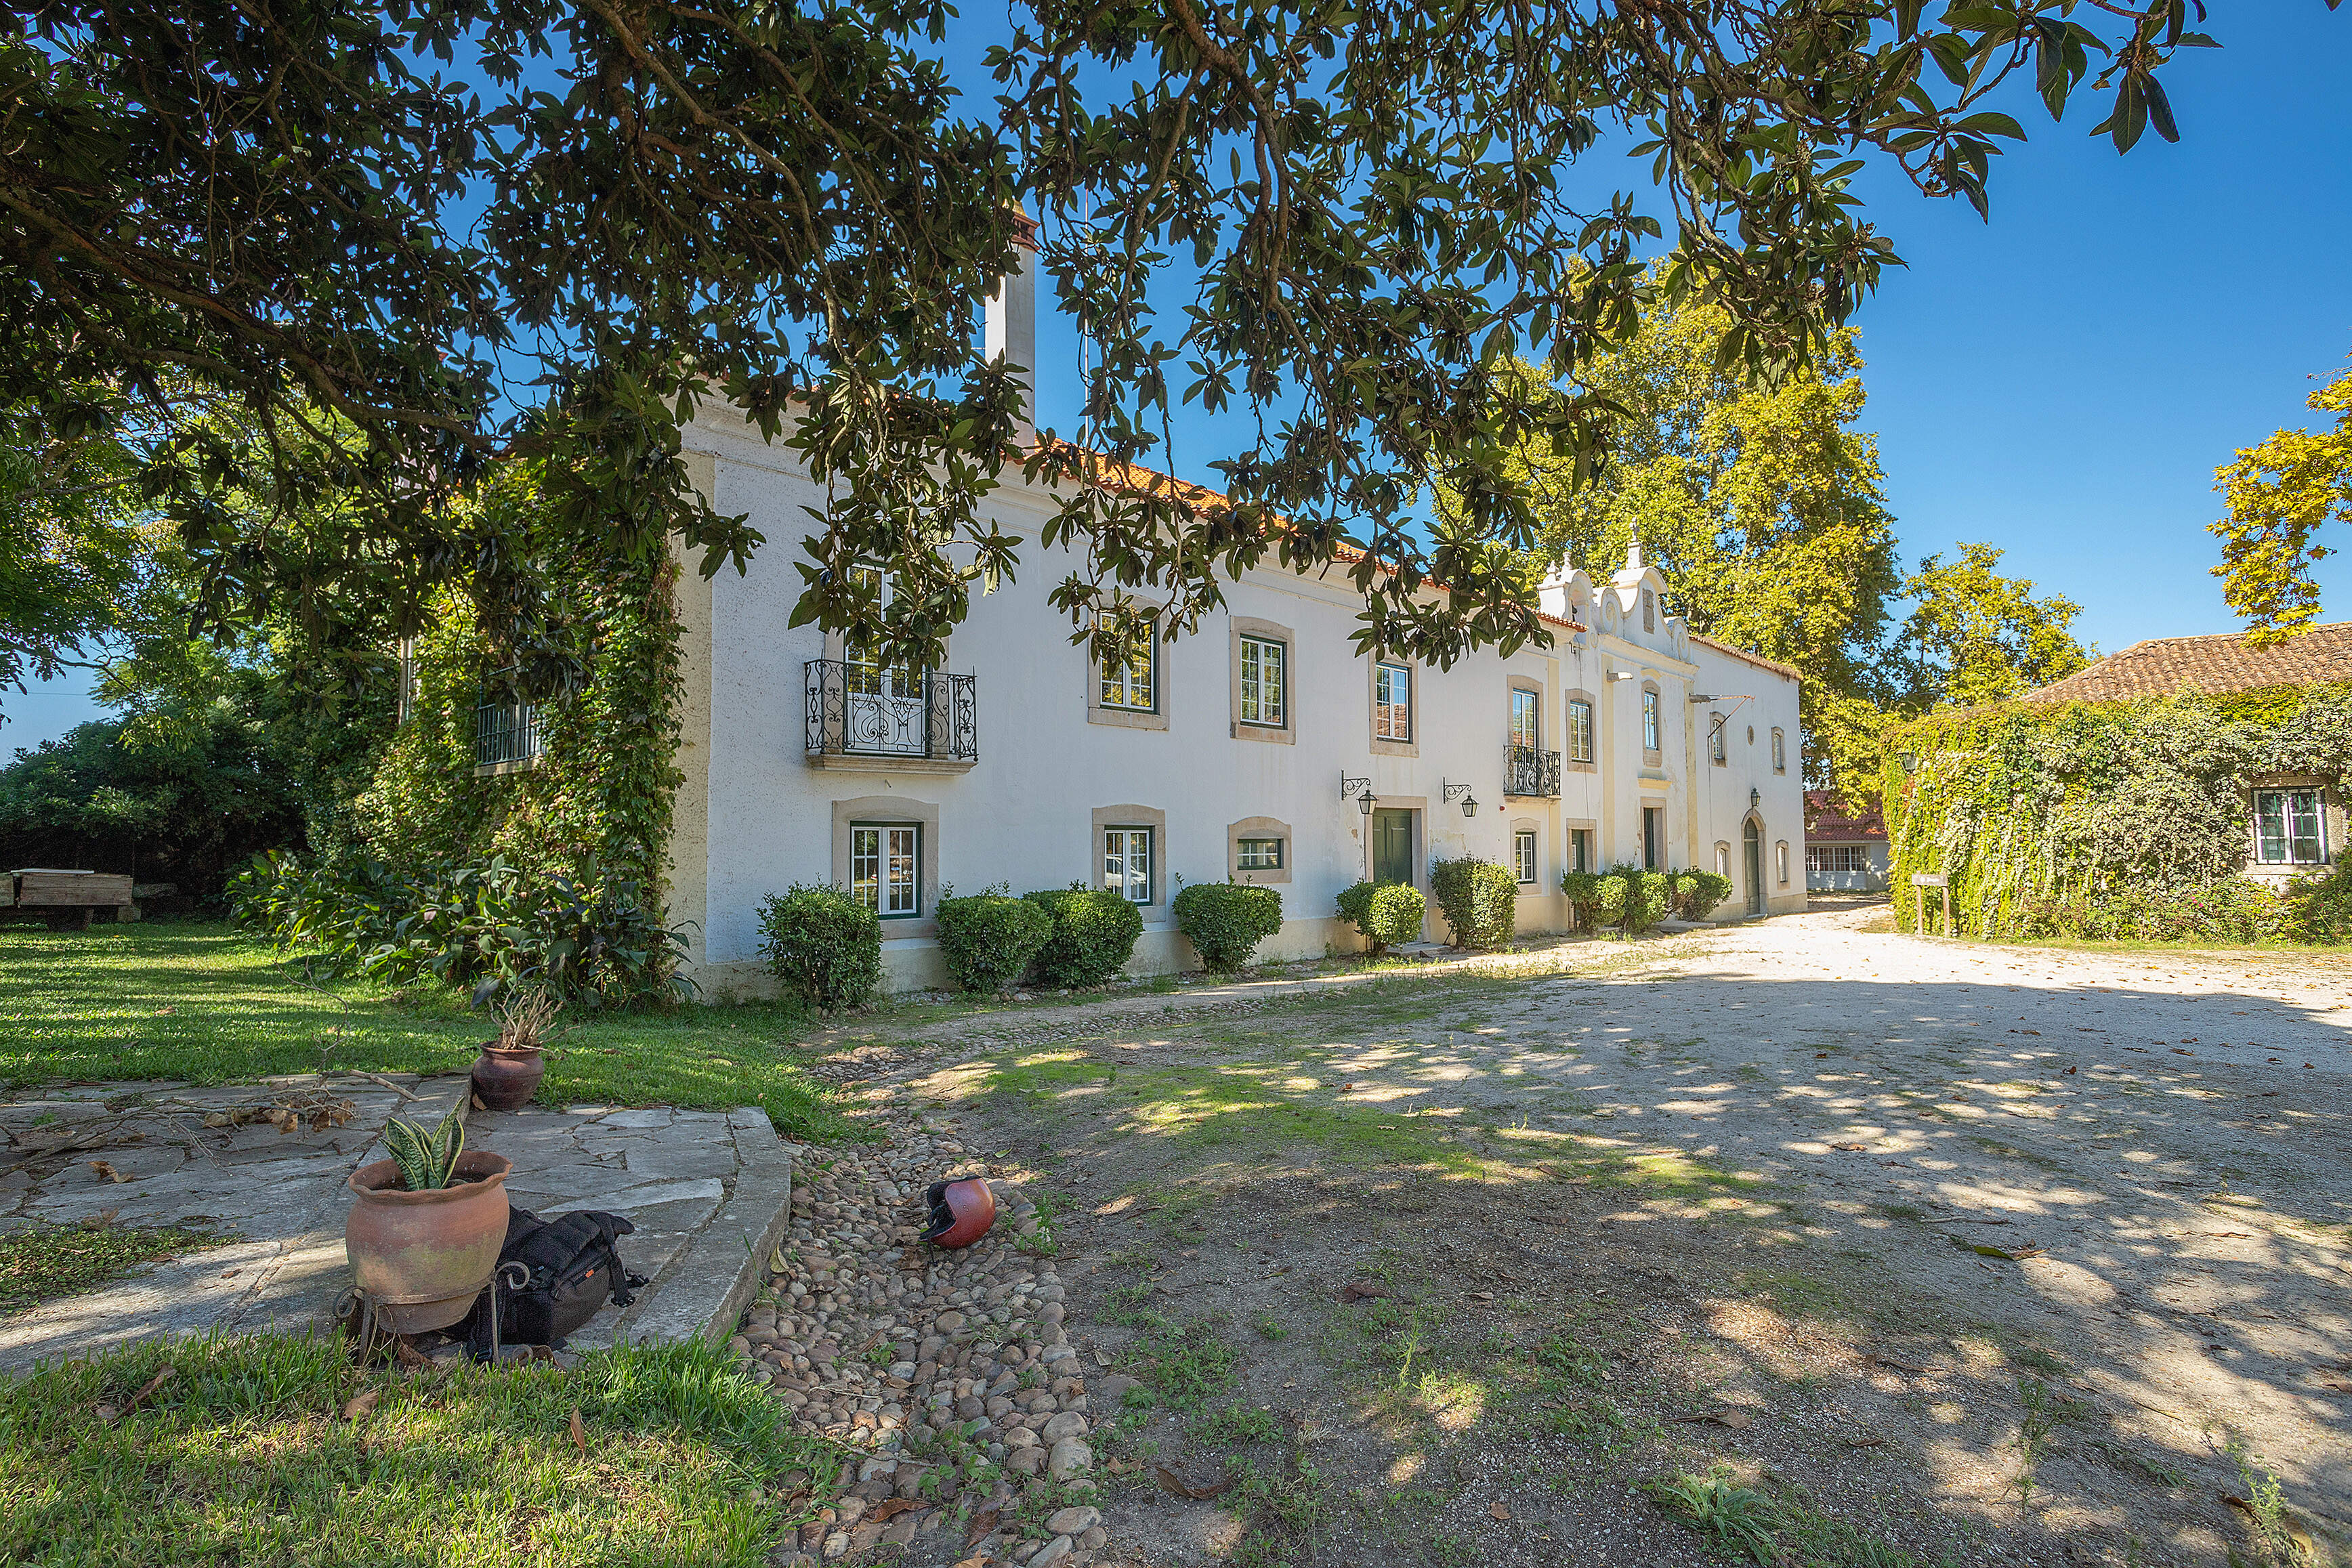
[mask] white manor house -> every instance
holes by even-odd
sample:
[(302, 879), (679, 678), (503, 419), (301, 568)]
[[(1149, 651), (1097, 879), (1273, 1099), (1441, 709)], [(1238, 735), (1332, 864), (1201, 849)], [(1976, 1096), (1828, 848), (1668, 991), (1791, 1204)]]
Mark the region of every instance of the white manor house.
[[(1260, 958), (1318, 956), (1362, 945), (1334, 911), (1338, 894), (1368, 876), (1428, 887), (1432, 860), (1474, 853), (1514, 869), (1522, 933), (1566, 927), (1560, 873), (1619, 863), (1718, 870), (1737, 885), (1721, 915), (1801, 909), (1806, 904), (1797, 671), (1695, 634), (1662, 608), (1663, 579), (1634, 552), (1606, 581), (1571, 569), (1542, 585), (1540, 608), (1554, 645), (1469, 654), (1449, 670), (1359, 655), (1350, 639), (1360, 603), (1349, 584), (1261, 569), (1227, 586), (1227, 612), (1128, 671), (1098, 669), (1046, 598), (1055, 563), (1034, 548), (1019, 580), (977, 599), (940, 670), (908, 675), (845, 660), (839, 636), (789, 623), (801, 582), (793, 540), (825, 497), (793, 457), (722, 406), (709, 405), (687, 436), (689, 469), (717, 510), (749, 517), (771, 539), (744, 575), (679, 573), (685, 695), (667, 914), (693, 931), (688, 971), (712, 998), (769, 991), (757, 923), (761, 901), (798, 882), (852, 888), (883, 915), (886, 986), (898, 990), (947, 983), (931, 917), (943, 891), (1114, 886), (1140, 906), (1145, 929), (1129, 969), (1150, 974), (1200, 967), (1170, 913), (1181, 884), (1233, 878), (1278, 888), (1286, 921)], [(1034, 299), (1020, 277), (990, 308), (989, 340), (1016, 364), (1034, 364)], [(1035, 540), (1053, 503), (1016, 476), (984, 503), (1006, 532)], [(1433, 904), (1429, 935), (1447, 935)]]

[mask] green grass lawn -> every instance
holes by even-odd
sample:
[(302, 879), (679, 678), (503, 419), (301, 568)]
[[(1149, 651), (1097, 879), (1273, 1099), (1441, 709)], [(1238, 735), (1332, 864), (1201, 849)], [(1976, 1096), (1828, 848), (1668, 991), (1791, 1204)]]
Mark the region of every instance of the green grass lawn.
[[(340, 1339), (258, 1336), (142, 1344), (0, 1384), (0, 1563), (136, 1568), (192, 1563), (298, 1563), (330, 1568), (400, 1563), (459, 1568), (506, 1563), (763, 1565), (781, 1546), (802, 1476), (829, 1469), (823, 1448), (782, 1427), (770, 1396), (731, 1372), (724, 1354), (699, 1346), (631, 1347), (583, 1356), (574, 1368), (457, 1369), (414, 1376), (354, 1370)], [(135, 1411), (132, 1396), (167, 1365), (173, 1372)]]
[[(146, 923), (58, 933), (28, 926), (0, 926), (0, 1086), (138, 1079), (215, 1083), (325, 1068), (432, 1072), (466, 1067), (494, 1028), (459, 992), (440, 988), (400, 989), (323, 977), (305, 982), (301, 966), (226, 925)], [(777, 1003), (567, 1016), (538, 1098), (544, 1103), (671, 1103), (693, 1108), (762, 1104), (781, 1129), (796, 1136), (822, 1136), (840, 1130), (818, 1088), (800, 1069), (795, 1047), (809, 1021), (800, 1008)]]

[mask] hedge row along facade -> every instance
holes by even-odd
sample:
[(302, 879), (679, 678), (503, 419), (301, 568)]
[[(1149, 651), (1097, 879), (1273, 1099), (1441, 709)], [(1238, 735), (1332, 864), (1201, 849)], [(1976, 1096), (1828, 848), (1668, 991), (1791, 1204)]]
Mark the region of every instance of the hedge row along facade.
[[(2294, 935), (2285, 902), (2340, 864), (2347, 831), (2342, 783), (2352, 764), (2352, 623), (2319, 628), (2274, 650), (2251, 648), (2239, 637), (2174, 639), (2137, 645), (2023, 700), (1929, 716), (1893, 736), (1883, 786), (1897, 925), (1910, 930), (1917, 919), (1911, 878), (1923, 873), (1948, 879), (1955, 926), (1970, 936), (2261, 936)], [(1931, 928), (1941, 921), (1936, 894), (1926, 901)]]

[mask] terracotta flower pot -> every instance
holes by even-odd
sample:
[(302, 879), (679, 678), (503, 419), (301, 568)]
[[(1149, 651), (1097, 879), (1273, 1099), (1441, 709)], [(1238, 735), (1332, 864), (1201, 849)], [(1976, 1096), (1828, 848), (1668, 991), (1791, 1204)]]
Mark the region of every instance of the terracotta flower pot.
[(493, 1041), (486, 1043), (472, 1069), (472, 1086), (486, 1110), (500, 1112), (512, 1112), (530, 1101), (545, 1074), (545, 1059), (540, 1047), (503, 1048)]
[(398, 1164), (389, 1159), (369, 1163), (352, 1173), (347, 1184), (356, 1198), (346, 1224), (346, 1252), (356, 1283), (382, 1303), (388, 1328), (404, 1334), (446, 1327), (463, 1318), (491, 1278), (507, 1232), (509, 1205), (504, 1185), (511, 1165), (507, 1156), (470, 1151), (458, 1157), (454, 1186), (418, 1193), (404, 1189)]

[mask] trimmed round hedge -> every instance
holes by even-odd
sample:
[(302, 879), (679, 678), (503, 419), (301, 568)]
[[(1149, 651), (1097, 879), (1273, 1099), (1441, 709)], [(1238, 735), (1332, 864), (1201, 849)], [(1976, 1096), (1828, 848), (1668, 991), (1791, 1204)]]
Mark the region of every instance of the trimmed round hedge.
[(943, 961), (959, 986), (969, 991), (993, 993), (1014, 989), (1054, 933), (1054, 917), (1041, 905), (994, 890), (973, 895), (942, 898), (937, 906), (938, 939)]
[(1065, 889), (1034, 891), (1024, 895), (1025, 901), (1045, 911), (1052, 924), (1048, 937), (1035, 956), (1034, 966), (1039, 984), (1054, 988), (1084, 988), (1100, 985), (1127, 963), (1143, 929), (1142, 916), (1135, 904), (1113, 890), (1076, 884)]
[(1432, 889), (1453, 934), (1455, 946), (1475, 949), (1493, 948), (1507, 943), (1515, 933), (1517, 884), (1512, 873), (1501, 864), (1474, 857), (1438, 861), (1431, 868)]
[(1426, 900), (1419, 890), (1407, 883), (1364, 882), (1354, 884), (1338, 895), (1337, 906), (1339, 916), (1356, 927), (1370, 944), (1370, 950), (1377, 955), (1395, 944), (1417, 938), (1426, 917)]
[(1172, 912), (1179, 929), (1192, 944), (1209, 970), (1228, 973), (1246, 964), (1258, 943), (1279, 933), (1283, 921), (1280, 894), (1275, 888), (1228, 883), (1204, 883), (1183, 887), (1173, 900)]
[(794, 884), (781, 895), (770, 895), (761, 905), (759, 922), (767, 964), (791, 993), (809, 1005), (834, 1009), (863, 1003), (881, 984), (880, 925), (877, 913), (837, 888), (820, 884)]

